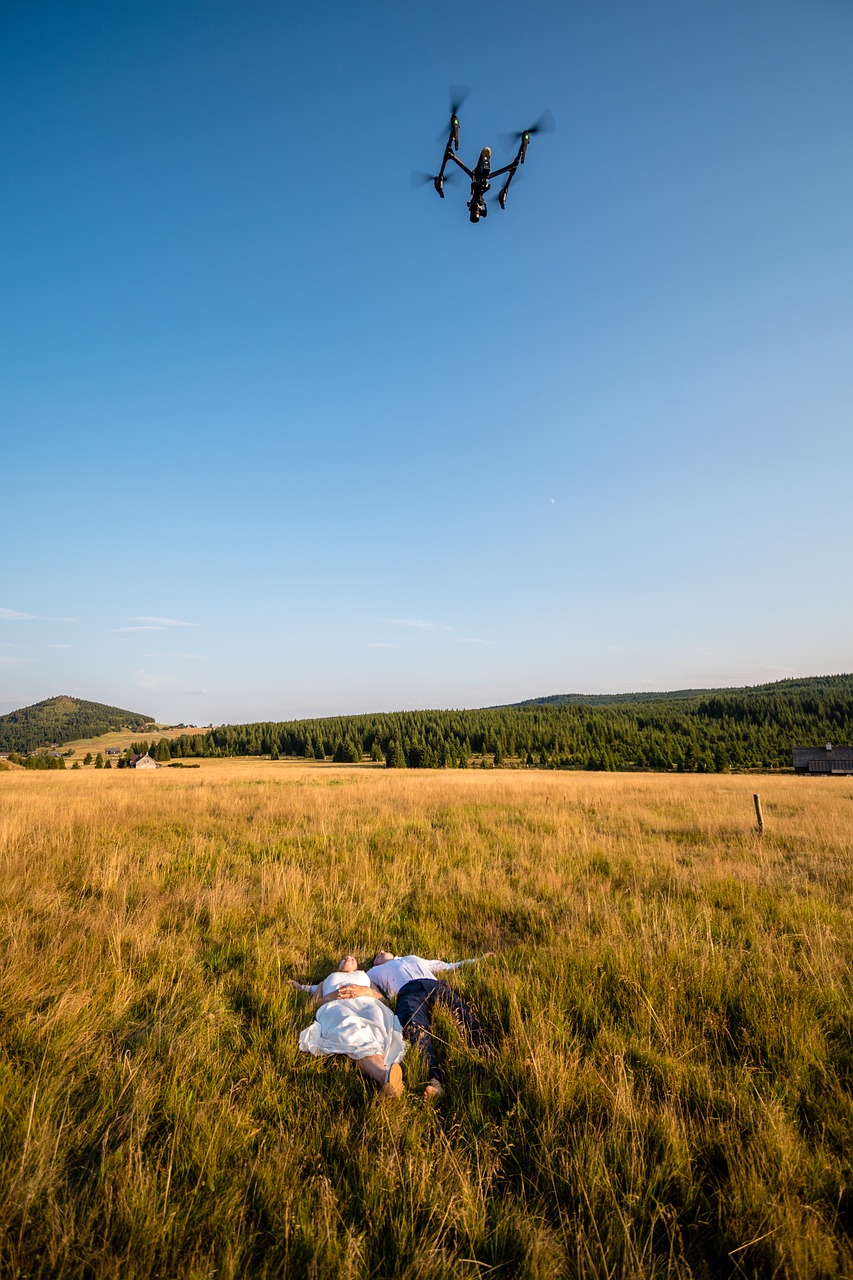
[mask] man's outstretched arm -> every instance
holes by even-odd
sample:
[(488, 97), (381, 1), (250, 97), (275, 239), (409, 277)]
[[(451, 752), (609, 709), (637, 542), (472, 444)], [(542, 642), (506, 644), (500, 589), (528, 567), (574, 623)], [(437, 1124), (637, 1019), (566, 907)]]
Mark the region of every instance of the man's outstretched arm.
[(494, 956), (496, 952), (490, 951), (480, 956), (461, 960), (454, 962), (447, 962), (440, 960), (427, 960), (424, 962), (433, 973), (440, 972), (450, 971), (458, 969), (465, 965), (477, 963)]

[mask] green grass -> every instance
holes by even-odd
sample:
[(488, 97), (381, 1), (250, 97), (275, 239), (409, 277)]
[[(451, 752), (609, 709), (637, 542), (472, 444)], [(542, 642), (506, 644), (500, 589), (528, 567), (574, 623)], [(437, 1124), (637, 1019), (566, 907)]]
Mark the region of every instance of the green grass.
[[(851, 926), (853, 788), (847, 780), (761, 779), (768, 832), (753, 834), (752, 779), (474, 772), (328, 771), (243, 762), (206, 762), (198, 772), (5, 774), (0, 778), (1, 930), (0, 956), (0, 1274), (23, 1277), (587, 1277), (841, 1277), (853, 1275), (851, 1196), (853, 1137), (853, 930)], [(349, 948), (364, 957), (379, 945), (454, 958), (497, 949), (497, 958), (452, 976), (493, 1034), (494, 1055), (480, 1059), (445, 1020), (438, 1027), (451, 1084), (439, 1109), (422, 1105), (423, 1064), (406, 1056), (407, 1097), (383, 1104), (349, 1062), (300, 1055), (296, 1036), (312, 1015), (286, 979), (316, 980)]]

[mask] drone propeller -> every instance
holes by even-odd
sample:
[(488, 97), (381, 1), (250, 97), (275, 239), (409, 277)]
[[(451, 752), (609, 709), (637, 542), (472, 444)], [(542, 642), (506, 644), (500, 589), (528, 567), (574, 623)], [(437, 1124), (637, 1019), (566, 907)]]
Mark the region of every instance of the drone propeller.
[(460, 85), (450, 85), (450, 96), (451, 100), (450, 111), (451, 117), (456, 116), (458, 112), (470, 94), (471, 90), (468, 86)]
[[(454, 147), (458, 152), (459, 134), (459, 126), (458, 113), (471, 91), (469, 87), (462, 85), (450, 85), (450, 129), (454, 143)], [(447, 136), (444, 128), (435, 140), (442, 141)]]
[[(425, 171), (412, 169), (410, 177), (411, 186), (414, 191), (427, 184), (435, 184), (435, 176)], [(448, 169), (443, 176), (443, 181), (448, 184), (455, 186), (459, 184), (459, 175), (455, 169)]]
[(501, 142), (510, 149), (520, 143), (524, 144), (523, 150), (526, 154), (526, 144), (532, 136), (541, 133), (553, 133), (556, 128), (555, 118), (550, 110), (546, 110), (534, 124), (526, 129), (516, 133), (501, 134)]

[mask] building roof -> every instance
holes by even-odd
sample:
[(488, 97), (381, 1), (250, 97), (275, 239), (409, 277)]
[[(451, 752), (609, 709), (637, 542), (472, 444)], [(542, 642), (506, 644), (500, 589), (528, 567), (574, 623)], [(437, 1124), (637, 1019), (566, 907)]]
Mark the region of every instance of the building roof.
[(828, 773), (853, 773), (853, 747), (825, 744), (824, 746), (804, 747), (793, 747), (793, 762), (795, 770), (802, 772), (830, 774)]

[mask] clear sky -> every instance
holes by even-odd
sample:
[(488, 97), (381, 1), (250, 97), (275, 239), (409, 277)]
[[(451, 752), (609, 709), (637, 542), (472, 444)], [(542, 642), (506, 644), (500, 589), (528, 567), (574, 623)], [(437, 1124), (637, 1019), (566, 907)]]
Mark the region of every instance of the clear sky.
[[(10, 0), (0, 8), (4, 132), (0, 256), (0, 712), (65, 691), (191, 724), (423, 707), (476, 707), (544, 694), (732, 685), (853, 669), (853, 538), (853, 9), (848, 0), (507, 0), (293, 4), (283, 0)], [(452, 82), (473, 87), (461, 116), (461, 155), (471, 164), (484, 144), (506, 159), (499, 137), (552, 110), (558, 131), (534, 141), (506, 209), (470, 226), (464, 190), (411, 189), (411, 170), (439, 167)]]

